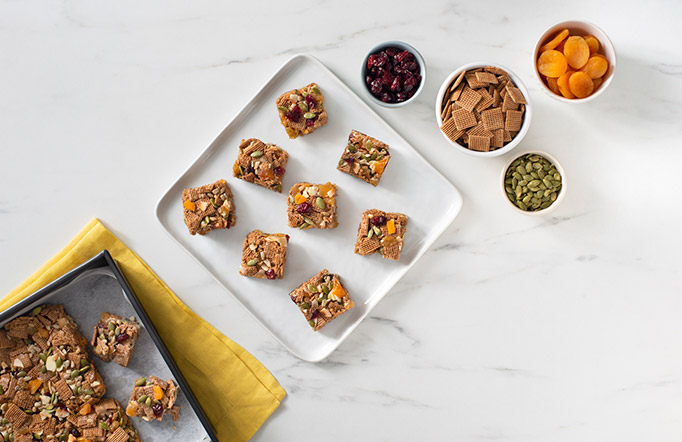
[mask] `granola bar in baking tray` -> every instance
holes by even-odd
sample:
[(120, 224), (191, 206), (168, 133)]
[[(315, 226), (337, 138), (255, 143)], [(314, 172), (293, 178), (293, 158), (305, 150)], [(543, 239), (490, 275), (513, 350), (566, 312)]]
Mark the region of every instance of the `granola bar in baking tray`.
[[(143, 441), (214, 441), (218, 440), (207, 418), (138, 300), (109, 253), (105, 250), (88, 261), (32, 294), (0, 314), (0, 328), (6, 329), (5, 325), (20, 317), (48, 320), (40, 317), (40, 306), (61, 305), (78, 327), (78, 332), (89, 342), (95, 328), (99, 323), (103, 312), (115, 314), (124, 318), (134, 317), (140, 326), (136, 347), (127, 367), (112, 362), (106, 362), (95, 356), (91, 346), (87, 345), (87, 355), (80, 361), (56, 358), (46, 349), (41, 354), (40, 358), (33, 358), (35, 367), (46, 368), (41, 375), (38, 369), (25, 375), (11, 360), (9, 368), (4, 358), (0, 365), (0, 370), (6, 374), (24, 376), (37, 379), (32, 387), (36, 386), (41, 376), (47, 379), (53, 371), (69, 382), (70, 378), (40, 359), (52, 362), (55, 358), (58, 366), (65, 364), (70, 372), (78, 364), (86, 370), (92, 363), (95, 372), (99, 372), (106, 390), (101, 401), (92, 400), (92, 412), (88, 415), (97, 416), (98, 423), (106, 412), (95, 413), (99, 404), (114, 398), (125, 409), (133, 387), (138, 379), (152, 375), (167, 380), (173, 379), (178, 386), (177, 403), (181, 410), (177, 421), (166, 415), (161, 422), (154, 420), (148, 422), (136, 417), (128, 418)], [(43, 415), (58, 407), (65, 408), (57, 391), (53, 400), (60, 407), (40, 406), (37, 410), (26, 409), (29, 419), (39, 415), (44, 407)], [(82, 399), (88, 403), (88, 396), (71, 383), (71, 388), (77, 391), (66, 405), (82, 406), (73, 402)], [(42, 421), (57, 425), (68, 425), (66, 418), (58, 419), (53, 417)], [(38, 351), (40, 336), (35, 333), (35, 343), (30, 337), (24, 342)], [(91, 431), (113, 434), (112, 429), (101, 423)], [(76, 348), (81, 346), (78, 333), (74, 331)], [(6, 341), (10, 332), (1, 331)], [(29, 382), (19, 381), (25, 385), (30, 394)], [(25, 425), (38, 423), (27, 419)], [(80, 419), (87, 418), (80, 412)], [(96, 392), (93, 396), (102, 396)]]

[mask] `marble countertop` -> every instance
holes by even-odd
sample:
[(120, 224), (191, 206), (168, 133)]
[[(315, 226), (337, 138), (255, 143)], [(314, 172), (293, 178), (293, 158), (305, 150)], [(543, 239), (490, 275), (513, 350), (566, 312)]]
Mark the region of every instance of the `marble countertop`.
[[(619, 2), (433, 2), (416, 5), (405, 2), (282, 2), (266, 7), (259, 2), (116, 1), (54, 0), (38, 3), (16, 0), (0, 0), (0, 170), (0, 294), (9, 292), (70, 240), (91, 217), (98, 217), (145, 260), (186, 304), (265, 363), (289, 394), (281, 406), (254, 437), (254, 441), (322, 440), (608, 441), (679, 441), (682, 437), (682, 284), (680, 279), (682, 206), (678, 190), (682, 160), (682, 56), (679, 47), (682, 4), (673, 1)], [(373, 108), (461, 190), (464, 208), (451, 226), (344, 343), (325, 362), (307, 364), (288, 353), (195, 262), (164, 233), (153, 213), (157, 200), (265, 82), (292, 55), (303, 52), (316, 56), (364, 99), (358, 71), (364, 54), (375, 44), (392, 39), (407, 41), (420, 51), (428, 64), (428, 80), (418, 101), (400, 109)], [(499, 189), (499, 173), (510, 155), (484, 160), (453, 151), (440, 134), (432, 111), (440, 83), (459, 65), (479, 60), (501, 63), (515, 71), (529, 88), (534, 108), (532, 127), (518, 149), (544, 149), (564, 165), (569, 186), (564, 202), (549, 217), (520, 216), (506, 206)], [(534, 76), (532, 54), (536, 39), (553, 23), (578, 18), (596, 23), (611, 37), (619, 58), (613, 83), (596, 101), (579, 105), (562, 104), (542, 92)]]

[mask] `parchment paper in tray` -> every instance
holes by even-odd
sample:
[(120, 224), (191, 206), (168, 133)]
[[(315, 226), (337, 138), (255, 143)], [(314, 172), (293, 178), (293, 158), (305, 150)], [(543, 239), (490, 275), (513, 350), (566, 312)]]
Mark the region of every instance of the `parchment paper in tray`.
[[(137, 316), (135, 310), (126, 298), (119, 283), (107, 268), (85, 271), (66, 286), (56, 290), (41, 299), (40, 304), (62, 304), (78, 326), (80, 333), (90, 342), (93, 328), (99, 322), (100, 314), (104, 311), (126, 317)], [(154, 375), (166, 380), (174, 378), (161, 354), (143, 325), (135, 350), (128, 367), (123, 367), (113, 362), (105, 362), (94, 355), (89, 345), (88, 350), (96, 367), (100, 371), (106, 386), (106, 397), (113, 397), (126, 408), (135, 380), (139, 378)], [(136, 417), (131, 419), (144, 442), (191, 441), (211, 441), (209, 437), (182, 390), (180, 389), (177, 402), (181, 407), (180, 419), (174, 423), (169, 415), (165, 415), (162, 422), (146, 422)]]

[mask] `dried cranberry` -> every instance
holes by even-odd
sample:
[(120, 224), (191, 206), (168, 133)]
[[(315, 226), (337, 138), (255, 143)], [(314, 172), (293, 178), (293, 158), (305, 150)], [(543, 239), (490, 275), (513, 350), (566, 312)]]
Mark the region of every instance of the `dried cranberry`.
[(349, 158), (343, 158), (344, 161), (349, 164), (354, 164), (355, 160), (355, 158), (351, 157), (347, 157)]
[(120, 343), (126, 340), (130, 337), (128, 334), (124, 332), (116, 336), (116, 340), (119, 344)]
[(417, 67), (417, 63), (415, 61), (412, 61), (408, 62), (404, 62), (402, 63), (402, 67), (410, 71), (416, 71), (418, 66)]
[(163, 407), (161, 404), (155, 403), (151, 407), (155, 417), (160, 417), (163, 413)]
[(288, 243), (290, 239), (290, 236), (287, 234), (285, 234), (285, 236)]
[(76, 428), (72, 428), (69, 433), (75, 437), (80, 437), (81, 435), (80, 431)]
[(390, 56), (393, 57), (399, 53), (399, 49), (392, 47), (390, 47), (384, 50), (385, 53)]
[(391, 94), (387, 93), (389, 92), (383, 92), (380, 97), (381, 101), (386, 102), (392, 102), (393, 100)]
[(371, 224), (375, 226), (381, 226), (385, 224), (386, 224), (387, 220), (385, 216), (379, 215), (380, 216), (375, 216), (370, 219)]
[(255, 169), (250, 165), (248, 166), (247, 166), (246, 170), (246, 174), (255, 173)]
[(312, 312), (311, 319), (314, 319), (318, 317), (319, 315), (319, 311), (317, 310), (315, 310)]
[(378, 54), (373, 54), (369, 56), (368, 61), (368, 68), (375, 67), (380, 67), (384, 65), (388, 60), (388, 55), (384, 52), (382, 52)]
[(372, 76), (368, 75), (367, 75), (365, 79), (367, 85), (371, 85), (371, 83), (373, 80)]
[(405, 50), (395, 55), (395, 60), (399, 62), (408, 61), (414, 58), (414, 57), (409, 51)]
[(302, 111), (298, 105), (294, 105), (292, 109), (288, 112), (286, 116), (290, 121), (294, 122), (298, 122), (302, 115)]
[(395, 77), (390, 87), (391, 91), (400, 91), (402, 88), (402, 82), (400, 78), (401, 77)]
[(314, 109), (317, 105), (318, 104), (316, 99), (311, 95), (310, 94), (305, 97), (305, 101), (309, 109)]
[(278, 175), (283, 175), (285, 173), (285, 169), (279, 166), (278, 166), (274, 168), (274, 173)]
[(396, 93), (396, 99), (399, 101), (404, 101), (408, 99), (412, 94), (413, 93), (408, 93), (403, 91)]
[(309, 203), (305, 202), (298, 204), (298, 206), (296, 208), (297, 212), (300, 213), (304, 214), (310, 212), (310, 211), (312, 208), (312, 207)]
[(277, 277), (276, 276), (274, 269), (270, 268), (272, 269), (268, 269), (265, 273), (267, 279), (273, 280)]
[(290, 294), (290, 298), (292, 301), (292, 302), (296, 303), (296, 299), (294, 295), (292, 294)]
[(307, 119), (306, 122), (306, 127), (312, 127), (315, 123), (315, 119)]
[(383, 84), (381, 80), (380, 79), (376, 79), (374, 80), (373, 80), (370, 86), (370, 90), (373, 95), (377, 95), (381, 93), (383, 89)]

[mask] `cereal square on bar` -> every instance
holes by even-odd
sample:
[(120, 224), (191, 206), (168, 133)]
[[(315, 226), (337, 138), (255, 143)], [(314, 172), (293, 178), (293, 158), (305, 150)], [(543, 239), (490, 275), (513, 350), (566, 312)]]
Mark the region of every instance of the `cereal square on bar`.
[(289, 236), (282, 233), (269, 234), (265, 233), (260, 230), (254, 230), (247, 234), (243, 244), (242, 258), (239, 273), (244, 276), (248, 276), (265, 279), (282, 279), (286, 260)]
[(236, 224), (236, 218), (232, 193), (225, 180), (221, 179), (212, 184), (186, 189), (183, 192), (182, 199), (183, 203), (185, 223), (189, 230), (191, 235), (199, 234), (204, 235), (212, 230), (228, 228), (228, 229)]
[(324, 107), (324, 97), (318, 85), (313, 82), (304, 87), (286, 92), (276, 99), (276, 104), (281, 122), (290, 138), (293, 139), (313, 132), (320, 127), (324, 126), (328, 120), (326, 111)]
[(358, 237), (355, 246), (355, 253), (363, 256), (375, 253), (380, 253), (385, 259), (399, 260), (403, 244), (403, 239), (408, 222), (408, 218), (405, 214), (385, 212), (375, 209), (366, 210), (362, 215), (361, 222), (358, 228)]
[(156, 420), (161, 421), (164, 414), (169, 414), (174, 421), (178, 420), (180, 412), (180, 406), (175, 405), (178, 394), (178, 389), (173, 380), (164, 381), (164, 380), (155, 376), (149, 376), (149, 378), (144, 377), (136, 379), (126, 410), (126, 414), (131, 417), (136, 416), (141, 418), (146, 421)]
[(94, 327), (91, 343), (95, 354), (101, 359), (108, 362), (112, 360), (116, 363), (124, 367), (128, 366), (130, 359), (135, 349), (137, 340), (140, 332), (140, 324), (133, 320), (106, 312), (102, 312), (99, 323)]
[(287, 213), (289, 226), (304, 229), (312, 228), (329, 229), (334, 228), (338, 226), (337, 216), (336, 195), (336, 186), (328, 182), (325, 184), (313, 184), (305, 182), (301, 182), (292, 186), (289, 192)]
[(353, 129), (349, 136), (348, 142), (336, 169), (361, 179), (375, 186), (377, 186), (391, 157), (388, 145), (381, 141)]
[(324, 269), (290, 293), (291, 300), (299, 307), (305, 318), (314, 331), (318, 331), (328, 323), (337, 317), (354, 307), (354, 303), (347, 291), (342, 285), (338, 275), (330, 273), (327, 269)]
[(267, 188), (281, 193), (282, 189), (282, 182), (288, 160), (288, 153), (274, 144), (266, 143), (254, 138), (250, 138), (242, 141), (239, 147), (239, 151), (237, 159), (233, 167), (233, 176), (243, 180), (260, 185)]

